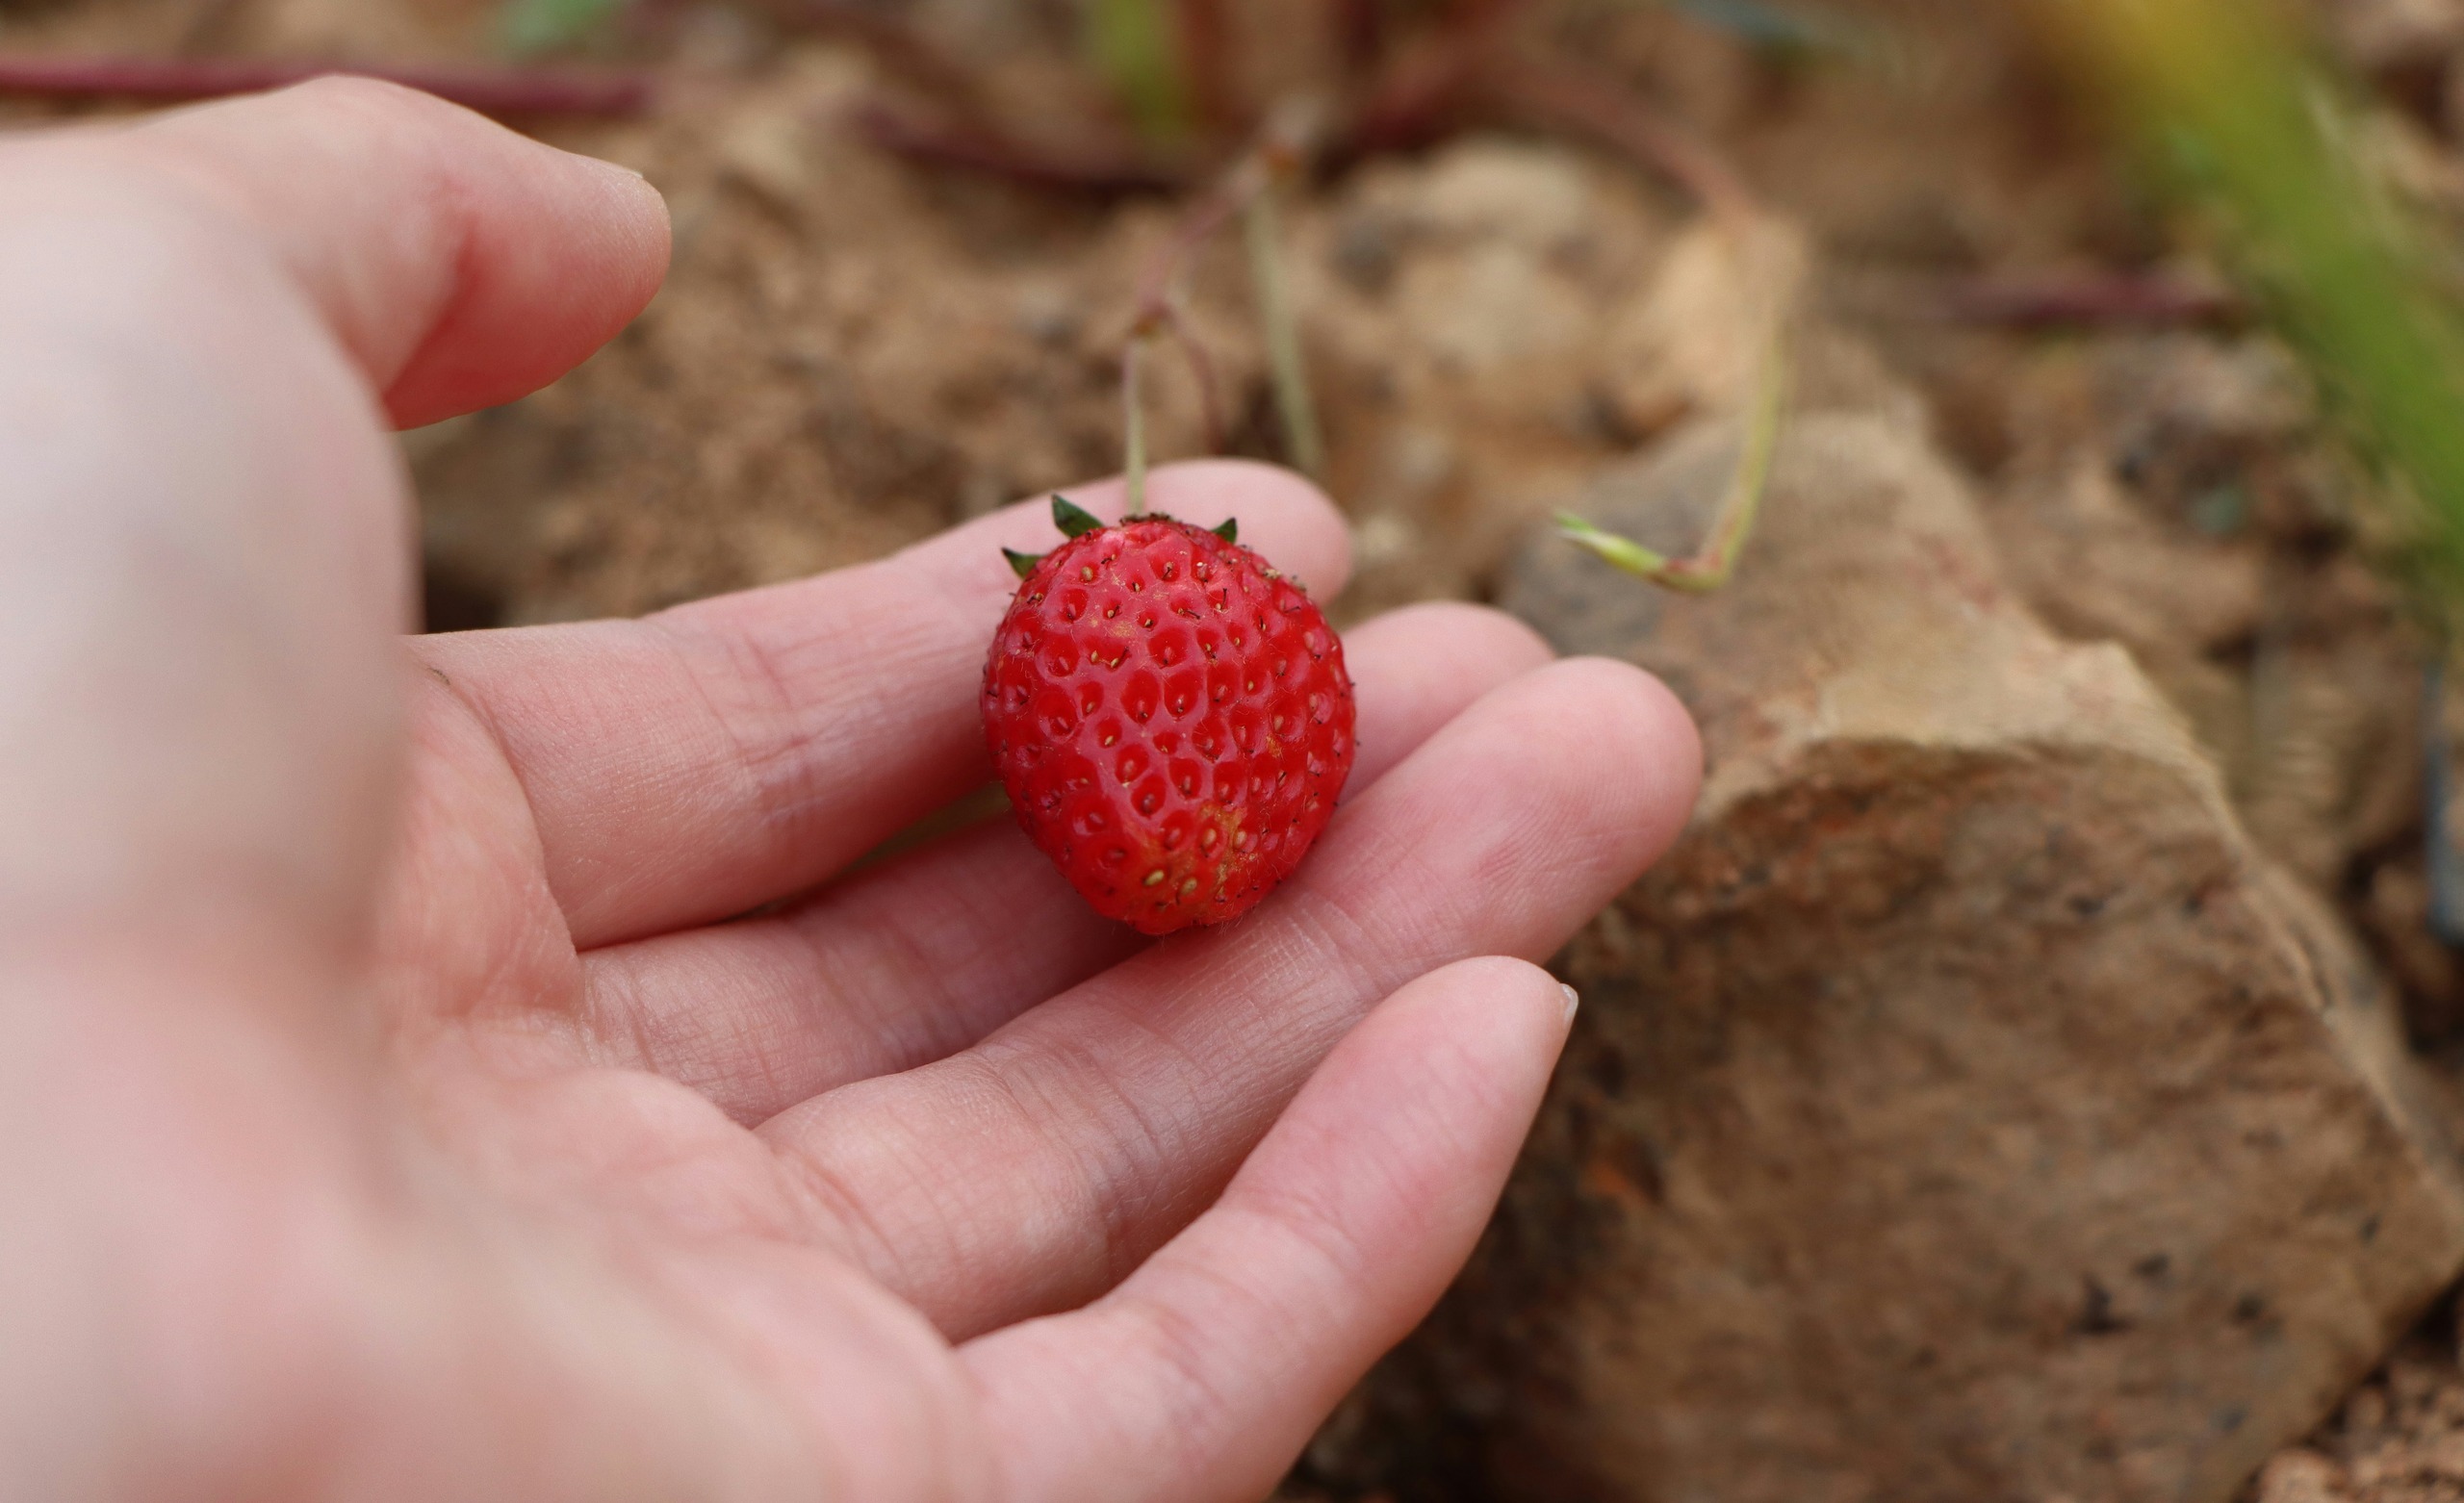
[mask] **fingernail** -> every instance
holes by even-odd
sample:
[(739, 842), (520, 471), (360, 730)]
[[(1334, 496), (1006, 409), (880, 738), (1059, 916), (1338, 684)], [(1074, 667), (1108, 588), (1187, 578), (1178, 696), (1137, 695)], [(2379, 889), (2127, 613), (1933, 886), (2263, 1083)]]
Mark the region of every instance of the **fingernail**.
[(1578, 993), (1571, 984), (1560, 982), (1560, 990), (1564, 999), (1564, 1019), (1570, 1025), (1578, 1012), (1580, 1001)]

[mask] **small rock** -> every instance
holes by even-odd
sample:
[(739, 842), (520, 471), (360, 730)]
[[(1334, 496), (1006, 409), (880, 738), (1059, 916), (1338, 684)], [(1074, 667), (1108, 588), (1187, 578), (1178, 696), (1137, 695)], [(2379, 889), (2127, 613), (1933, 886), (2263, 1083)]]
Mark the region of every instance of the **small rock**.
[(1359, 209), (1399, 226), (1406, 234), (1457, 241), (1515, 243), (1537, 253), (1565, 250), (1599, 232), (1598, 187), (1579, 159), (1551, 146), (1493, 138), (1475, 138), (1434, 156), (1424, 170), (1379, 173), (1366, 186)]
[[(1507, 601), (1564, 649), (1626, 656), (1664, 675), (1701, 718), (1709, 760), (1703, 803), (1684, 840), (1562, 957), (1587, 1006), (1524, 1170), (1468, 1279), (1425, 1339), (1502, 1364), (1513, 1398), (1496, 1421), (1492, 1482), (1505, 1498), (1903, 1503), (2067, 1495), (2115, 1503), (2226, 1503), (2275, 1449), (2309, 1433), (2464, 1264), (2464, 1180), (2400, 1039), (2395, 1011), (2326, 910), (2255, 850), (2181, 721), (2119, 648), (2059, 643), (2008, 588), (1965, 488), (1907, 421), (1835, 413), (1795, 422), (1737, 582), (1710, 599), (1664, 598), (1552, 541), (1522, 557)], [(1585, 511), (1656, 546), (1686, 547), (1734, 462), (1734, 432), (1707, 426), (1599, 479)], [(2296, 1459), (2272, 1472), (2272, 1503), (2309, 1503), (2318, 1468)]]

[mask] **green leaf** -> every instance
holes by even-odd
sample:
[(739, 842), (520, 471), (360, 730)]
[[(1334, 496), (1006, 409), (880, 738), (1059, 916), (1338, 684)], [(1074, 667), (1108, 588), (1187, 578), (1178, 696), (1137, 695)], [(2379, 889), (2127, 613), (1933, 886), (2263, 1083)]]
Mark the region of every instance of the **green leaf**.
[(1025, 553), (1006, 548), (1001, 550), (1015, 573), (1022, 579), (1028, 577), (1045, 555)]
[(1236, 544), (1238, 540), (1238, 519), (1228, 518), (1212, 531), (1227, 544)]
[(1056, 525), (1065, 536), (1073, 539), (1100, 529), (1104, 525), (1097, 518), (1057, 494), (1053, 499), (1053, 520)]

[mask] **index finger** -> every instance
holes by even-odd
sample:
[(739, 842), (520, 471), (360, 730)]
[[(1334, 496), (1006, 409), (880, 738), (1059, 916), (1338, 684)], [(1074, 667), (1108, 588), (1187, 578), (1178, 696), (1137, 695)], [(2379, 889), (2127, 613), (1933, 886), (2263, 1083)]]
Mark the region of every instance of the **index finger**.
[(118, 138), (127, 150), (256, 235), (316, 304), (325, 322), (404, 428), (507, 401), (548, 384), (615, 336), (657, 291), (669, 261), (669, 226), (661, 195), (629, 169), (551, 148), (430, 96), (369, 79), (324, 79), (235, 105), (206, 106), (154, 118)]
[[(728, 917), (821, 881), (890, 835), (991, 777), (979, 722), (978, 691), (989, 640), (1018, 583), (1000, 549), (1043, 550), (1058, 542), (1045, 502), (1016, 505), (877, 563), (681, 607), (649, 619), (424, 638), (418, 650), (483, 718), (522, 781), (536, 822), (550, 880), (578, 947), (588, 948)], [(1150, 477), (1150, 506), (1207, 526), (1237, 516), (1245, 542), (1323, 596), (1340, 588), (1348, 571), (1348, 532), (1331, 504), (1302, 478), (1264, 465), (1214, 461), (1167, 467)], [(1125, 497), (1111, 481), (1069, 494), (1097, 516), (1117, 516)]]

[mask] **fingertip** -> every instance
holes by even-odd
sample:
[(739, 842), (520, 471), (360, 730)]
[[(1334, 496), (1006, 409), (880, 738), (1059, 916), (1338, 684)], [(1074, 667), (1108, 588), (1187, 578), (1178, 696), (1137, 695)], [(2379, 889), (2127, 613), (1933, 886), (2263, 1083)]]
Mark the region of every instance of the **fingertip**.
[(1514, 618), (1485, 607), (1448, 601), (1408, 606), (1384, 614), (1345, 634), (1346, 661), (1358, 694), (1357, 759), (1342, 795), (1347, 802), (1364, 794), (1375, 781), (1484, 695), (1550, 662), (1554, 654), (1543, 639)]
[(511, 400), (556, 378), (611, 338), (644, 307), (666, 272), (669, 234), (664, 201), (639, 175), (527, 139), (469, 110), (398, 84), (358, 77), (325, 77), (270, 94), (197, 107), (155, 119), (125, 137), (133, 152), (200, 187), (292, 275), (404, 427)]
[(1527, 1125), (1569, 1032), (1573, 1014), (1561, 984), (1543, 967), (1519, 957), (1494, 955), (1457, 960), (1431, 972), (1398, 991), (1388, 1004), (1399, 1018), (1420, 1015), (1412, 1021), (1434, 1028), (1456, 1046), (1477, 1055), (1464, 1083), (1481, 1083), (1503, 1089), (1502, 1116), (1511, 1122)]
[(1421, 992), (1437, 999), (1476, 998), (1503, 998), (1518, 1006), (1553, 994), (1554, 979), (1542, 967), (1522, 957), (1501, 955), (1489, 955), (1458, 959), (1428, 973), (1397, 994), (1399, 999), (1406, 993)]
[(1700, 791), (1704, 767), (1701, 738), (1691, 714), (1659, 677), (1629, 662), (1601, 657), (1565, 658), (1542, 671), (1550, 693), (1564, 700), (1576, 724), (1560, 724), (1560, 729), (1584, 748), (1577, 775), (1594, 782), (1604, 810), (1614, 810), (1619, 827), (1628, 832), (1630, 858), (1638, 868), (1657, 859), (1683, 830)]
[(673, 255), (673, 217), (665, 194), (641, 172), (620, 163), (542, 145), (576, 169), (582, 181), (591, 183), (600, 201), (596, 212), (582, 217), (603, 242), (598, 259), (622, 280), (622, 293), (613, 299), (631, 308), (628, 320), (649, 303), (664, 282)]
[[(472, 252), (457, 297), (385, 394), (396, 423), (410, 427), (526, 395), (558, 376), (614, 338), (648, 307), (665, 281), (672, 260), (672, 222), (666, 198), (645, 176), (624, 166), (516, 136), (492, 139), (506, 157), (495, 170), (480, 171), (475, 157), (463, 168), (500, 199), (521, 198), (523, 224), (501, 207), (472, 222)], [(493, 122), (477, 120), (476, 128), (500, 133)]]
[(1303, 1098), (1311, 1107), (1293, 1120), (1340, 1123), (1336, 1135), (1354, 1143), (1383, 1137), (1396, 1146), (1390, 1160), (1418, 1159), (1426, 1170), (1407, 1197), (1423, 1207), (1449, 1202), (1459, 1194), (1493, 1197), (1527, 1131), (1566, 1040), (1570, 1020), (1558, 983), (1542, 967), (1513, 956), (1491, 955), (1455, 960), (1406, 982), (1374, 1007), (1321, 1066)]

